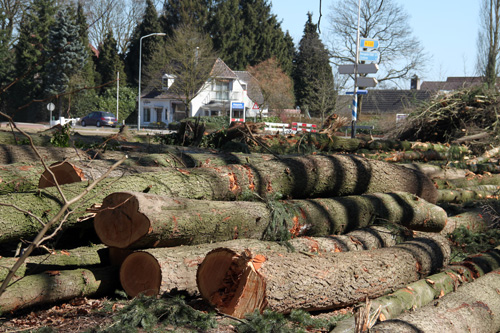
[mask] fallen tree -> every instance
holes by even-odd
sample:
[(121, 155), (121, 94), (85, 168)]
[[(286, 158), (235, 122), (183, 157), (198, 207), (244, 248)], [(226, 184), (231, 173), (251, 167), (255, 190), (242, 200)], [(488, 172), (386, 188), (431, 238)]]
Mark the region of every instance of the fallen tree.
[(95, 297), (111, 294), (118, 286), (117, 267), (110, 267), (88, 269), (64, 270), (56, 270), (34, 275), (27, 276), (9, 285), (0, 297), (0, 312), (5, 313), (43, 304), (58, 302), (71, 299), (78, 297)]
[(293, 309), (322, 310), (337, 308), (354, 304), (368, 296), (377, 297), (435, 272), (448, 262), (450, 250), (447, 240), (439, 236), (433, 239), (427, 238), (419, 238), (388, 248), (357, 252), (350, 252), (312, 256), (299, 253), (267, 253), (263, 256), (246, 251), (239, 253), (227, 248), (219, 248), (209, 252), (197, 269), (197, 285), (202, 297), (223, 313), (240, 318), (257, 309), (262, 310), (266, 308), (280, 312), (288, 312)]
[(379, 332), (498, 332), (500, 329), (500, 306), (498, 290), (500, 290), (500, 270), (496, 270), (479, 278), (473, 282), (464, 285), (454, 292), (447, 295), (442, 298), (423, 307), (414, 312), (410, 312), (402, 315), (395, 319), (388, 320), (374, 326), (369, 332)]
[[(426, 278), (410, 284), (404, 288), (396, 291), (388, 295), (377, 298), (370, 302), (370, 317), (379, 316), (374, 318), (383, 321), (396, 318), (402, 313), (406, 311), (416, 310), (430, 303), (435, 299), (439, 299), (446, 295), (455, 291), (462, 285), (470, 282), (492, 271), (500, 268), (500, 247), (486, 252), (469, 256), (463, 261), (459, 263), (452, 263), (445, 271), (429, 276)], [(342, 333), (355, 332), (355, 319), (352, 317), (339, 322), (332, 333)]]
[(134, 297), (141, 293), (151, 296), (171, 292), (175, 290), (184, 291), (192, 295), (198, 294), (196, 282), (196, 271), (198, 266), (203, 260), (207, 253), (219, 247), (224, 247), (236, 249), (240, 252), (248, 249), (254, 252), (299, 252), (314, 255), (319, 255), (330, 253), (367, 250), (395, 245), (397, 240), (402, 238), (389, 229), (382, 227), (373, 226), (367, 228), (359, 229), (345, 235), (341, 235), (325, 237), (300, 237), (292, 239), (286, 244), (252, 239), (241, 239), (222, 242), (164, 248), (148, 249), (137, 251), (110, 248), (111, 262), (120, 265), (120, 282), (127, 295)]
[(97, 234), (102, 242), (109, 246), (121, 248), (142, 248), (174, 246), (227, 240), (239, 238), (268, 239), (287, 239), (294, 236), (324, 236), (344, 233), (358, 228), (367, 226), (378, 220), (401, 225), (412, 230), (439, 232), (445, 227), (447, 215), (443, 209), (406, 192), (382, 194), (371, 194), (324, 199), (296, 200), (264, 203), (239, 201), (235, 202), (196, 200), (168, 197), (136, 192), (116, 192), (106, 197), (94, 218), (94, 226)]
[[(50, 253), (42, 255), (35, 255), (29, 256), (19, 268), (13, 278), (16, 280), (27, 275), (37, 274), (47, 270), (75, 269), (79, 267), (88, 266), (97, 266), (109, 264), (108, 251), (102, 244), (97, 246), (89, 246), (66, 250), (52, 250)], [(9, 268), (13, 266), (17, 262), (19, 258), (11, 257), (0, 257), (0, 281), (4, 280), (8, 273)]]

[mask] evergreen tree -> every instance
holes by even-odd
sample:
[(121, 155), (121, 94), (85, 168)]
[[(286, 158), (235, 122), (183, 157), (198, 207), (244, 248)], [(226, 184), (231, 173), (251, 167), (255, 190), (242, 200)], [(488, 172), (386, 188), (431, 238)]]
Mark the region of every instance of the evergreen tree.
[[(124, 72), (124, 65), (118, 53), (117, 42), (113, 36), (112, 31), (109, 31), (101, 46), (99, 48), (99, 56), (96, 63), (96, 68), (100, 75), (101, 79), (100, 84), (104, 85), (112, 81), (116, 80), (117, 72), (121, 73), (120, 74), (120, 86), (124, 86), (126, 81), (126, 76)], [(106, 88), (115, 88), (117, 84), (112, 84), (111, 86), (103, 87)]]
[[(324, 104), (326, 97), (326, 101), (335, 101), (335, 91), (326, 89), (326, 87), (334, 87), (333, 75), (329, 60), (329, 54), (319, 37), (316, 24), (312, 23), (312, 13), (307, 13), (308, 19), (305, 25), (304, 34), (299, 44), (299, 49), (295, 61), (295, 66), (293, 75), (294, 83), (295, 95), (298, 105), (303, 109), (308, 109), (311, 115), (315, 116), (319, 116), (327, 114), (332, 111), (332, 104)], [(325, 94), (326, 92), (327, 96), (322, 98), (321, 103), (318, 99), (319, 94)]]
[[(133, 86), (137, 86), (138, 82), (139, 73), (140, 39), (142, 37), (154, 33), (161, 33), (162, 31), (158, 14), (152, 0), (146, 0), (146, 9), (142, 21), (134, 30), (130, 43), (128, 51), (125, 58), (125, 66), (126, 66), (128, 82)], [(143, 39), (142, 46), (142, 61), (141, 66), (147, 65), (151, 58), (154, 51), (162, 47), (163, 43), (163, 40), (161, 36), (153, 37)]]
[[(48, 50), (51, 61), (46, 64), (46, 74), (44, 77), (44, 89), (47, 94), (52, 95), (58, 95), (67, 92), (68, 85), (72, 74), (81, 70), (86, 60), (86, 52), (85, 48), (82, 44), (78, 33), (79, 27), (76, 23), (76, 19), (72, 14), (72, 9), (69, 7), (58, 12), (56, 16), (56, 20), (49, 33), (48, 46)], [(62, 98), (59, 98), (59, 106), (61, 106)], [(59, 115), (61, 115), (61, 107), (59, 107)]]
[(271, 14), (271, 6), (267, 0), (220, 0), (215, 4), (213, 17), (207, 30), (210, 32), (219, 55), (231, 69), (243, 70), (248, 66), (254, 66), (272, 57), (276, 57), (280, 65), (286, 72), (290, 73), (293, 56), (290, 52), (290, 45), (291, 39), (284, 34), (275, 14)]
[[(3, 59), (0, 63), (0, 111), (6, 113), (10, 113), (7, 108), (9, 104), (8, 101), (8, 94), (11, 92), (7, 90), (9, 85), (13, 80), (13, 58), (12, 53), (10, 49), (10, 43), (11, 37), (9, 31), (3, 28), (0, 32), (0, 59)], [(0, 12), (0, 20), (4, 20), (5, 16), (3, 12)]]
[(247, 62), (242, 55), (247, 52), (237, 52), (237, 50), (248, 47), (242, 43), (240, 39), (243, 34), (243, 21), (241, 18), (240, 13), (239, 0), (216, 0), (215, 7), (216, 9), (211, 17), (207, 30), (209, 30), (212, 37), (214, 47), (217, 51), (219, 56), (231, 69), (236, 69), (238, 64)]
[(81, 44), (83, 45), (86, 51), (86, 57), (87, 59), (81, 72), (75, 74), (76, 78), (72, 79), (72, 81), (76, 81), (76, 87), (82, 87), (84, 86), (91, 87), (95, 85), (95, 67), (93, 61), (90, 60), (94, 57), (94, 52), (90, 44), (88, 34), (88, 25), (86, 20), (86, 16), (83, 9), (83, 5), (81, 1), (79, 1), (78, 4), (76, 16), (76, 22), (78, 26), (78, 35), (79, 35)]
[(172, 36), (173, 32), (182, 25), (194, 27), (201, 32), (205, 31), (209, 21), (210, 12), (212, 7), (212, 0), (165, 0), (164, 5), (163, 13), (161, 17), (161, 24), (165, 32), (170, 36)]
[(49, 33), (48, 50), (51, 61), (47, 63), (46, 67), (45, 86), (45, 91), (49, 94), (61, 94), (66, 92), (69, 83), (70, 77), (73, 73), (78, 71), (83, 67), (86, 58), (85, 49), (81, 42), (78, 32), (79, 28), (71, 14), (70, 8), (67, 8), (57, 13), (56, 20)]
[(13, 97), (11, 100), (12, 104), (17, 110), (14, 119), (18, 121), (23, 120), (37, 120), (36, 113), (40, 115), (43, 110), (44, 106), (36, 103), (27, 104), (35, 99), (40, 99), (43, 95), (43, 89), (42, 72), (44, 64), (48, 61), (46, 50), (50, 28), (54, 21), (54, 16), (56, 9), (54, 0), (33, 0), (31, 4), (23, 14), (19, 29), (19, 36), (17, 44), (15, 46), (15, 76), (20, 79), (13, 88)]

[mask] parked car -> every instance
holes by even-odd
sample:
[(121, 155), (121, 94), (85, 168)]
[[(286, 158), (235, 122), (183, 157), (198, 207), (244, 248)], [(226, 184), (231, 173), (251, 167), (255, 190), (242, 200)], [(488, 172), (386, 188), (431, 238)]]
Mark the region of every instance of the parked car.
[(117, 120), (114, 114), (110, 112), (100, 111), (95, 111), (86, 116), (81, 119), (81, 125), (84, 127), (88, 125), (94, 125), (98, 127), (105, 126), (107, 126), (116, 127), (117, 123)]

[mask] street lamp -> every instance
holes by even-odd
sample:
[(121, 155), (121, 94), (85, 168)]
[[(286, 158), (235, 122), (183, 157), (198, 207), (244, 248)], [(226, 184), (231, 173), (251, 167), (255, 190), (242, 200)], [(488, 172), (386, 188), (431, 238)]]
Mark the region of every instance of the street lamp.
[(138, 133), (140, 129), (140, 125), (141, 105), (141, 71), (142, 51), (142, 40), (145, 38), (152, 36), (164, 36), (167, 34), (165, 33), (152, 33), (147, 35), (140, 38), (140, 45), (139, 66), (139, 78), (138, 99), (138, 120), (137, 129)]

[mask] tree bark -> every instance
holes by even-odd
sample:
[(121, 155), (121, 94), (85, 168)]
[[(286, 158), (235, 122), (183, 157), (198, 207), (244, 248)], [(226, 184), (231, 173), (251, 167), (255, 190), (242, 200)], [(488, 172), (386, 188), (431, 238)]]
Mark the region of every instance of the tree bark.
[[(74, 269), (86, 266), (93, 266), (109, 264), (109, 251), (102, 245), (90, 247), (82, 247), (69, 250), (54, 250), (51, 254), (41, 255), (29, 256), (24, 263), (15, 273), (14, 281), (27, 275), (33, 275), (48, 270)], [(18, 258), (8, 257), (0, 257), (0, 281), (4, 281), (9, 269), (14, 265)]]
[(435, 272), (448, 262), (450, 251), (448, 241), (442, 237), (433, 238), (420, 238), (388, 248), (367, 251), (326, 254), (322, 256), (312, 256), (299, 253), (265, 253), (265, 257), (245, 251), (241, 254), (227, 248), (219, 248), (209, 252), (197, 269), (197, 285), (202, 297), (223, 313), (240, 318), (257, 309), (261, 310), (265, 308), (286, 313), (293, 309), (316, 310), (323, 310), (343, 307), (354, 304), (367, 297), (377, 297)]
[[(454, 263), (448, 267), (445, 271), (429, 276), (426, 278), (413, 283), (386, 296), (382, 296), (371, 301), (370, 314), (372, 317), (380, 306), (381, 311), (378, 318), (380, 321), (397, 318), (402, 312), (418, 309), (443, 296), (455, 291), (463, 284), (468, 283), (492, 271), (500, 268), (500, 247), (470, 256), (460, 263)], [(339, 322), (332, 333), (351, 333), (355, 332), (355, 321), (354, 317), (350, 317)]]
[(118, 286), (117, 267), (104, 267), (104, 268), (50, 271), (40, 274), (27, 276), (11, 284), (0, 297), (0, 311), (3, 313), (27, 308), (38, 305), (67, 300), (78, 297), (91, 297), (111, 294)]
[[(40, 160), (33, 150), (31, 146), (27, 145), (0, 144), (0, 165), (5, 165), (15, 163), (28, 163), (39, 162)], [(37, 147), (37, 149), (41, 155), (45, 160), (52, 161), (73, 160), (87, 157), (86, 153), (80, 149), (70, 148), (48, 147)]]
[(442, 203), (446, 202), (451, 203), (463, 203), (473, 201), (492, 199), (498, 199), (500, 192), (497, 185), (492, 185), (497, 189), (491, 190), (485, 190), (477, 189), (479, 190), (457, 189), (446, 189), (438, 190), (438, 197), (437, 202)]
[(443, 165), (436, 165), (421, 163), (409, 163), (407, 164), (401, 164), (402, 166), (419, 171), (425, 174), (432, 179), (438, 178), (443, 179), (454, 179), (461, 178), (465, 177), (468, 171), (463, 169), (459, 169), (452, 167), (447, 167)]
[(148, 249), (139, 251), (125, 250), (110, 247), (111, 262), (120, 265), (120, 281), (123, 288), (129, 296), (134, 297), (141, 293), (156, 295), (175, 290), (185, 291), (192, 295), (198, 294), (196, 283), (196, 271), (198, 266), (203, 260), (206, 254), (215, 248), (224, 247), (235, 249), (239, 252), (249, 249), (253, 252), (300, 252), (319, 255), (342, 252), (368, 250), (377, 248), (393, 246), (399, 238), (386, 228), (374, 226), (353, 231), (345, 235), (322, 237), (301, 237), (290, 240), (287, 245), (274, 242), (269, 242), (252, 239), (242, 239), (189, 246), (182, 246), (166, 248)]
[(305, 235), (312, 236), (324, 236), (343, 233), (372, 224), (377, 219), (390, 223), (397, 223), (414, 230), (434, 232), (439, 232), (445, 227), (447, 215), (443, 209), (408, 193), (372, 194), (325, 199), (298, 200), (277, 202), (272, 205), (258, 202), (230, 202), (182, 199), (135, 192), (116, 192), (105, 198), (101, 207), (94, 219), (94, 226), (97, 234), (103, 243), (109, 246), (121, 248), (139, 248), (162, 247), (196, 244), (242, 238), (262, 239), (266, 232), (273, 240), (280, 233), (288, 234), (292, 237)]
[(500, 329), (500, 297), (498, 293), (500, 289), (500, 270), (496, 270), (485, 275), (436, 301), (429, 304), (415, 312), (407, 313), (393, 320), (388, 320), (374, 326), (369, 332), (379, 332), (498, 332)]

